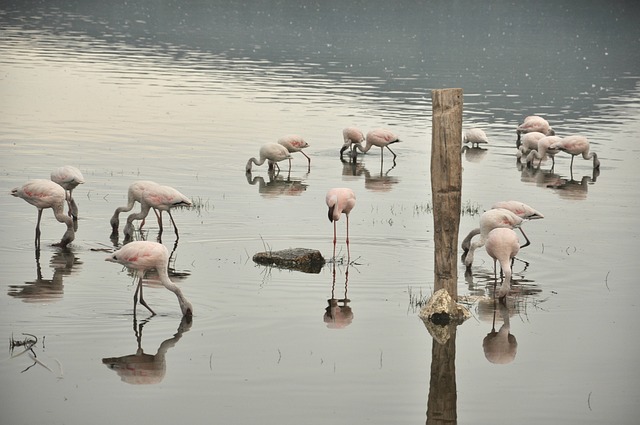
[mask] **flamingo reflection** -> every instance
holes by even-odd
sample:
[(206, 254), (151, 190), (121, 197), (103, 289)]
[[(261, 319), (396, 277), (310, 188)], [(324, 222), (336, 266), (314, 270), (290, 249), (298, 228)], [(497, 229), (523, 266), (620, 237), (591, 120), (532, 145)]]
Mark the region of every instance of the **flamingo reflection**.
[(258, 190), (261, 195), (268, 198), (274, 198), (281, 195), (290, 196), (298, 196), (307, 190), (308, 185), (304, 183), (302, 179), (291, 179), (289, 174), (285, 177), (273, 172), (268, 172), (269, 180), (267, 183), (262, 176), (252, 176), (251, 172), (246, 173), (247, 182), (251, 185), (258, 185)]
[(332, 265), (332, 281), (331, 298), (327, 300), (328, 305), (326, 306), (323, 318), (324, 322), (329, 329), (340, 329), (344, 328), (352, 323), (354, 315), (351, 307), (349, 306), (350, 300), (347, 295), (348, 287), (349, 266), (348, 262), (345, 271), (344, 297), (340, 299), (335, 298), (336, 271), (335, 260)]
[[(491, 332), (487, 334), (483, 340), (483, 348), (486, 359), (490, 362), (496, 364), (507, 364), (513, 362), (517, 353), (517, 341), (515, 336), (511, 333), (508, 307), (500, 303), (497, 306), (495, 302), (493, 304), (493, 319)], [(495, 330), (496, 324), (496, 316), (498, 308), (499, 310), (503, 323), (498, 331)]]
[(134, 315), (133, 326), (137, 344), (137, 351), (133, 354), (117, 357), (108, 357), (102, 359), (102, 363), (117, 373), (123, 382), (134, 385), (147, 385), (160, 383), (163, 379), (166, 373), (166, 354), (169, 349), (173, 348), (182, 337), (183, 333), (188, 332), (192, 324), (192, 316), (183, 316), (181, 320), (176, 333), (171, 337), (162, 342), (154, 355), (146, 354), (142, 347), (142, 335), (143, 327), (148, 321), (148, 319), (142, 322), (138, 325)]

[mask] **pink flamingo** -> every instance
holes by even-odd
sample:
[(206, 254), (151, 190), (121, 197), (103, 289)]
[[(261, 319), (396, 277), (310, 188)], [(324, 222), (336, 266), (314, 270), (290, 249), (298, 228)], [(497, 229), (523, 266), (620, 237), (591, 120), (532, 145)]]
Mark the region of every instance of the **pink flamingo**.
[(521, 143), (517, 151), (516, 155), (519, 160), (529, 154), (529, 152), (538, 148), (538, 141), (546, 136), (542, 133), (538, 132), (530, 132), (523, 135), (521, 139)]
[(586, 160), (593, 159), (593, 169), (599, 169), (600, 163), (595, 152), (589, 152), (590, 146), (586, 137), (577, 135), (565, 137), (561, 140), (551, 144), (550, 148), (568, 153), (572, 155), (570, 169), (572, 169), (573, 162), (575, 155), (581, 155)]
[(496, 228), (510, 228), (508, 229), (519, 228), (523, 224), (525, 220), (507, 209), (501, 208), (497, 208), (488, 210), (481, 215), (480, 220), (480, 226), (479, 230), (480, 238), (470, 243), (468, 252), (465, 253), (464, 258), (464, 263), (468, 270), (471, 268), (474, 258), (474, 253), (476, 249), (485, 245), (489, 232)]
[[(138, 202), (142, 204), (142, 195), (145, 190), (161, 186), (157, 183), (152, 181), (136, 181), (129, 186), (128, 191), (128, 200), (126, 206), (116, 208), (116, 209), (110, 221), (112, 228), (112, 237), (116, 236), (118, 232), (119, 222), (119, 214), (122, 212), (129, 212), (134, 206), (135, 202)], [(140, 227), (144, 226), (144, 218)], [(159, 218), (156, 211), (157, 218)]]
[(347, 127), (342, 130), (344, 143), (340, 150), (340, 159), (344, 158), (343, 157), (343, 152), (348, 149), (350, 150), (351, 154), (351, 158), (354, 159), (357, 155), (357, 150), (355, 150), (354, 145), (360, 145), (360, 150), (362, 150), (361, 143), (365, 141), (365, 137), (361, 130), (355, 127)]
[[(307, 158), (308, 162), (308, 170), (310, 170), (310, 166), (311, 160), (309, 156), (304, 153), (302, 149), (307, 148), (309, 145), (303, 138), (297, 135), (289, 135), (281, 137), (277, 142), (277, 143), (285, 147), (288, 151), (290, 153), (300, 152)], [(291, 158), (289, 158), (289, 167), (291, 167)]]
[(510, 284), (512, 273), (512, 261), (519, 251), (519, 243), (517, 235), (512, 229), (506, 228), (495, 228), (489, 232), (486, 241), (485, 248), (487, 252), (494, 260), (494, 275), (497, 284), (497, 267), (496, 262), (499, 262), (504, 275), (504, 279), (499, 291), (499, 299), (504, 304), (510, 289)]
[(258, 160), (254, 157), (250, 158), (247, 163), (245, 168), (247, 173), (251, 173), (252, 165), (253, 164), (260, 166), (266, 161), (268, 160), (268, 170), (273, 171), (276, 167), (279, 173), (280, 169), (277, 162), (292, 158), (287, 148), (277, 143), (266, 143), (261, 147), (259, 152), (260, 160)]
[(354, 192), (348, 188), (331, 188), (326, 195), (326, 204), (328, 207), (328, 217), (330, 222), (333, 222), (333, 257), (335, 258), (336, 243), (337, 239), (336, 234), (336, 223), (340, 218), (343, 213), (346, 215), (346, 242), (348, 255), (348, 259), (350, 259), (349, 243), (349, 215), (356, 203), (356, 198)]
[(180, 308), (184, 317), (193, 315), (193, 308), (191, 304), (184, 296), (180, 288), (171, 281), (168, 275), (168, 271), (169, 253), (166, 247), (160, 243), (148, 241), (135, 241), (126, 244), (104, 260), (121, 264), (124, 266), (135, 270), (138, 283), (134, 295), (134, 316), (136, 313), (136, 307), (139, 293), (140, 303), (144, 306), (155, 316), (155, 313), (148, 305), (143, 298), (142, 284), (145, 273), (149, 270), (156, 269), (161, 283), (166, 288), (172, 292), (177, 296)]
[(533, 149), (527, 154), (526, 161), (527, 165), (531, 164), (534, 159), (539, 159), (538, 166), (539, 167), (543, 158), (547, 155), (552, 159), (552, 170), (555, 165), (555, 156), (559, 151), (551, 148), (551, 145), (563, 139), (558, 136), (546, 136), (538, 140), (538, 144), (537, 149)]
[(472, 148), (474, 147), (478, 148), (480, 144), (488, 144), (488, 139), (485, 132), (479, 128), (472, 128), (465, 131), (463, 137), (463, 143), (470, 143)]
[(69, 213), (76, 221), (78, 216), (78, 208), (72, 196), (72, 191), (80, 184), (84, 184), (85, 182), (84, 178), (80, 170), (75, 167), (68, 165), (60, 167), (53, 171), (50, 176), (51, 180), (64, 188), (66, 192), (66, 197), (69, 208)]
[(141, 205), (141, 212), (130, 214), (127, 219), (127, 223), (124, 230), (125, 239), (131, 239), (133, 234), (133, 220), (145, 219), (151, 209), (159, 211), (158, 219), (159, 229), (159, 235), (162, 235), (163, 230), (162, 219), (162, 212), (165, 211), (167, 212), (173, 225), (176, 236), (179, 240), (179, 235), (177, 227), (171, 213), (171, 208), (184, 206), (185, 207), (191, 207), (192, 203), (188, 198), (177, 190), (169, 186), (162, 186), (158, 185), (148, 187), (142, 191), (142, 197), (140, 201)]
[(397, 155), (392, 151), (389, 145), (395, 143), (399, 143), (400, 141), (396, 135), (392, 132), (386, 129), (375, 129), (367, 133), (366, 138), (366, 144), (364, 149), (359, 144), (355, 144), (354, 147), (364, 153), (368, 152), (372, 146), (376, 146), (381, 148), (381, 162), (383, 159), (383, 153), (385, 146), (393, 155), (394, 164)]
[(532, 116), (528, 116), (524, 119), (523, 123), (518, 126), (516, 130), (517, 136), (516, 147), (520, 147), (521, 134), (532, 132), (539, 132), (549, 136), (555, 135), (554, 130), (550, 126), (547, 120), (539, 116), (534, 115)]
[(51, 208), (57, 221), (67, 224), (67, 229), (60, 242), (53, 246), (65, 247), (75, 239), (74, 224), (72, 218), (64, 213), (64, 206), (66, 199), (66, 191), (58, 184), (49, 180), (41, 179), (35, 179), (27, 182), (20, 187), (12, 189), (11, 195), (23, 199), (38, 209), (38, 215), (35, 236), (35, 246), (38, 253), (40, 248), (40, 235), (41, 237), (40, 225), (43, 209)]
[[(511, 201), (502, 201), (494, 203), (491, 207), (491, 209), (496, 209), (500, 208), (508, 210), (524, 220), (531, 220), (544, 218), (543, 214), (523, 202), (513, 200)], [(469, 233), (462, 242), (461, 246), (465, 254), (469, 251), (471, 240), (473, 237), (481, 233), (481, 228), (476, 228)], [(531, 244), (528, 238), (520, 226), (520, 230), (526, 242), (519, 248), (523, 248)], [(489, 223), (487, 224), (490, 228), (499, 227), (496, 223)], [(498, 216), (488, 216), (487, 219), (491, 217), (499, 219), (502, 217)]]

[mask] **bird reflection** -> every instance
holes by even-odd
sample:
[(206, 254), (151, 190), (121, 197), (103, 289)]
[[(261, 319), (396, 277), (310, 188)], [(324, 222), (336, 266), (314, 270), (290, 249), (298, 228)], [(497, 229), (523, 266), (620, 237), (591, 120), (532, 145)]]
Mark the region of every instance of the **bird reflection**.
[(485, 157), (489, 149), (479, 147), (475, 147), (463, 146), (462, 148), (462, 152), (467, 162), (477, 163), (482, 161)]
[[(515, 358), (517, 351), (517, 342), (516, 337), (512, 334), (510, 329), (509, 310), (506, 306), (501, 303), (497, 303), (493, 302), (493, 319), (491, 332), (487, 334), (483, 340), (483, 347), (485, 356), (488, 361), (495, 364), (507, 364), (512, 362)], [(496, 333), (496, 315), (499, 310), (503, 324)]]
[(550, 170), (543, 170), (539, 168), (518, 164), (518, 170), (521, 171), (521, 181), (534, 184), (539, 187), (550, 189), (564, 199), (579, 200), (583, 200), (587, 198), (588, 190), (588, 186), (596, 183), (597, 179), (600, 174), (600, 168), (594, 168), (591, 175), (585, 175), (579, 180), (575, 180), (571, 169), (570, 175), (568, 179)]
[(303, 179), (291, 179), (289, 172), (286, 177), (284, 177), (275, 172), (271, 171), (268, 174), (269, 178), (268, 182), (261, 176), (252, 177), (251, 171), (246, 173), (247, 182), (251, 185), (255, 185), (258, 184), (258, 190), (261, 195), (265, 197), (272, 198), (282, 195), (293, 196), (297, 196), (306, 190), (308, 185), (303, 183)]
[(36, 280), (32, 281), (28, 281), (23, 285), (9, 285), (8, 295), (14, 297), (23, 299), (23, 301), (28, 303), (35, 302), (48, 302), (61, 299), (63, 294), (63, 278), (72, 274), (82, 263), (75, 254), (71, 248), (67, 247), (53, 253), (49, 263), (50, 266), (53, 270), (53, 275), (51, 279), (45, 279), (42, 272), (39, 255), (36, 258)]
[(349, 265), (348, 263), (345, 272), (344, 296), (340, 299), (335, 299), (336, 270), (335, 259), (332, 265), (332, 283), (331, 298), (327, 300), (328, 305), (326, 306), (323, 318), (327, 328), (334, 329), (341, 329), (351, 324), (353, 320), (353, 313), (352, 308), (348, 305), (350, 301), (347, 296), (348, 284)]
[(388, 192), (392, 190), (394, 186), (400, 182), (399, 176), (388, 176), (389, 172), (395, 168), (396, 163), (385, 172), (382, 167), (383, 165), (381, 162), (381, 168), (379, 174), (373, 174), (366, 168), (362, 162), (352, 161), (348, 161), (344, 160), (340, 160), (343, 164), (342, 176), (352, 176), (357, 177), (364, 176), (365, 180), (365, 188), (377, 192)]
[(183, 316), (176, 332), (172, 337), (162, 342), (158, 348), (155, 355), (146, 354), (142, 347), (142, 335), (143, 327), (148, 321), (148, 319), (142, 322), (138, 325), (134, 315), (133, 326), (137, 344), (137, 351), (133, 354), (117, 357), (108, 357), (102, 359), (102, 363), (117, 373), (123, 382), (135, 385), (147, 385), (160, 383), (163, 379), (166, 373), (166, 354), (170, 348), (174, 347), (181, 338), (184, 333), (190, 330), (192, 323), (192, 316)]

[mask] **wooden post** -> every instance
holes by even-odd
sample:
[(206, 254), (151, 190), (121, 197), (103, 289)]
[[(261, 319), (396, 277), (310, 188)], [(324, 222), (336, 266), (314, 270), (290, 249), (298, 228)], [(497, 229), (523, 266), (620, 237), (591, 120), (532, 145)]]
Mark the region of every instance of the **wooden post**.
[(434, 217), (435, 269), (435, 277), (434, 292), (444, 287), (453, 299), (457, 301), (457, 250), (461, 205), (461, 187), (462, 181), (461, 162), (463, 89), (441, 89), (432, 91), (432, 131), (431, 176), (432, 198)]

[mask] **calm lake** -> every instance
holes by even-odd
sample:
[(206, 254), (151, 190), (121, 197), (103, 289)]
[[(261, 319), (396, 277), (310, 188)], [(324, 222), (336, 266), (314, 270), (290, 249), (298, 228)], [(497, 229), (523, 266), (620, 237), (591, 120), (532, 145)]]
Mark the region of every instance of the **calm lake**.
[[(456, 394), (453, 415), (460, 424), (636, 424), (640, 415), (640, 342), (636, 336), (640, 301), (640, 265), (633, 260), (638, 246), (640, 97), (640, 5), (636, 2), (547, 1), (532, 3), (456, 1), (421, 2), (201, 1), (74, 2), (54, 1), (3, 1), (0, 5), (0, 149), (1, 193), (0, 335), (8, 347), (0, 359), (0, 423), (11, 424), (217, 423), (226, 424), (414, 424), (427, 422), (433, 340), (418, 316), (416, 301), (431, 295), (434, 279), (434, 250), (430, 174), (432, 89), (460, 87), (464, 90), (464, 128), (482, 127), (491, 142), (482, 151), (464, 149), (460, 240), (478, 224), (480, 213), (497, 201), (517, 199), (534, 207), (546, 217), (524, 225), (532, 244), (518, 253), (508, 309), (493, 309), (493, 261), (481, 248), (469, 274), (460, 260), (458, 294), (466, 296), (472, 317), (457, 329), (455, 366)], [(115, 209), (126, 204), (128, 186), (138, 179), (173, 186), (194, 201), (195, 207), (172, 212), (181, 236), (177, 240), (166, 216), (162, 242), (172, 251), (171, 276), (194, 306), (193, 321), (183, 321), (175, 298), (149, 274), (144, 297), (158, 314), (152, 318), (143, 307), (133, 316), (133, 273), (105, 259), (123, 240), (111, 240), (109, 220)], [(73, 192), (80, 211), (76, 238), (66, 250), (52, 246), (66, 230), (47, 209), (43, 212), (40, 256), (33, 249), (37, 209), (10, 194), (11, 189), (68, 163), (80, 169), (86, 181)], [(358, 199), (350, 217), (351, 263), (346, 261), (345, 219), (338, 221), (338, 258), (315, 274), (259, 266), (251, 259), (256, 252), (299, 247), (317, 249), (330, 260), (333, 233), (324, 198), (331, 187), (350, 187)], [(585, 134), (603, 165), (594, 173), (591, 162), (562, 153), (536, 170), (516, 162), (515, 128), (527, 115), (544, 115), (559, 136)], [(393, 146), (396, 159), (374, 147), (354, 165), (339, 161), (343, 127), (392, 129), (403, 142)], [(289, 133), (304, 136), (312, 167), (299, 152), (278, 176), (270, 176), (264, 164), (246, 176), (244, 166), (260, 147)], [(501, 329), (509, 351), (498, 363), (491, 355), (486, 337), (509, 322), (511, 338)], [(159, 226), (151, 214), (138, 238), (157, 239)], [(327, 308), (330, 300), (342, 300), (339, 321)]]

